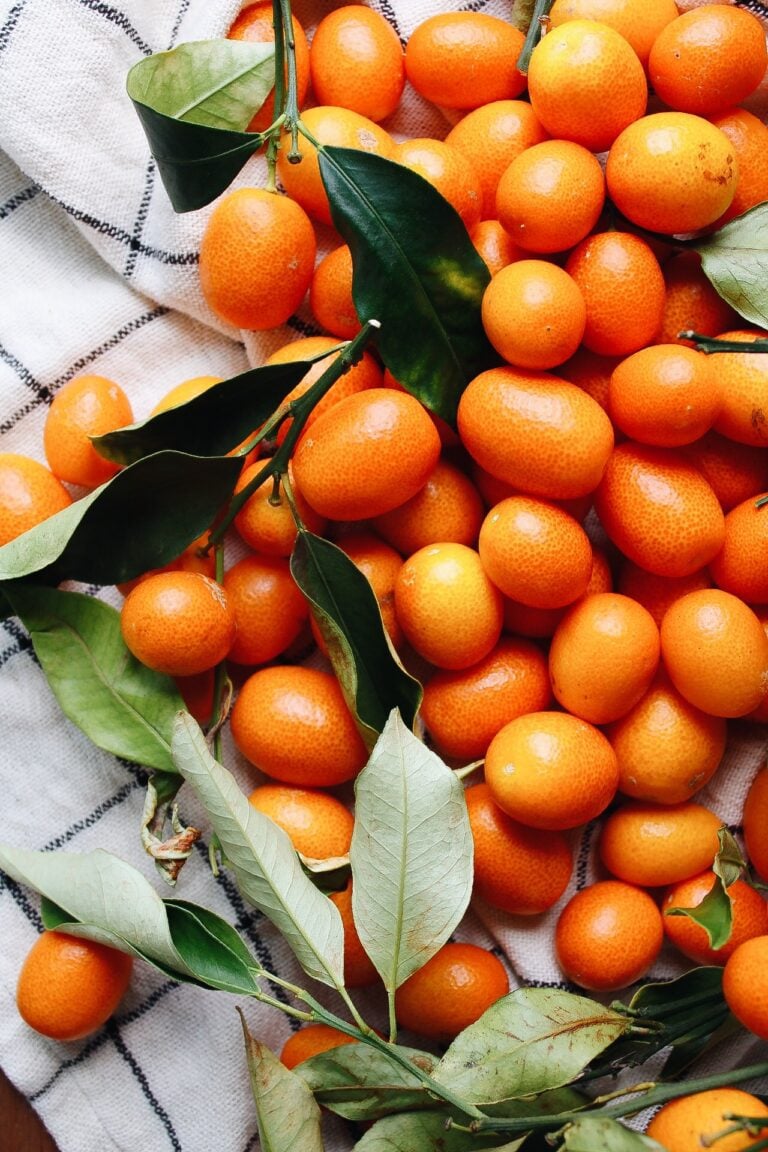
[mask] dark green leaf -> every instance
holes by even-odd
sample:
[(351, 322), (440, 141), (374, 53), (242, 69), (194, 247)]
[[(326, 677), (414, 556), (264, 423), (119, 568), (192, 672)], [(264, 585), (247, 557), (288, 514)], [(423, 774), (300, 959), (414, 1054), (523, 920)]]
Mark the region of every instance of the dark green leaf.
[(200, 982), (210, 987), (238, 994), (251, 995), (259, 989), (253, 973), (260, 967), (234, 928), (211, 911), (183, 901), (165, 900), (165, 904), (169, 927), (175, 948), (187, 966)]
[(54, 584), (66, 579), (105, 584), (121, 583), (173, 560), (211, 524), (220, 508), (233, 492), (243, 461), (232, 457), (203, 458), (165, 450), (134, 463), (105, 484), (0, 548), (0, 582), (35, 576), (37, 582)]
[(519, 1099), (508, 1099), (484, 1105), (482, 1110), (492, 1116), (518, 1119), (528, 1117), (555, 1115), (565, 1112), (576, 1111), (587, 1106), (590, 1102), (588, 1097), (567, 1086)]
[(146, 456), (164, 449), (172, 449), (199, 456), (223, 456), (236, 447), (262, 425), (307, 371), (306, 362), (294, 362), (253, 369), (214, 385), (185, 403), (151, 417), (145, 421), (93, 439), (94, 448), (105, 458), (123, 464), (130, 464)]
[[(319, 1104), (348, 1119), (358, 1121), (373, 1120), (394, 1112), (401, 1112), (434, 1107), (435, 1101), (418, 1078), (387, 1058), (385, 1054), (363, 1043), (345, 1045), (313, 1057), (297, 1066), (296, 1071), (306, 1080)], [(427, 1053), (401, 1047), (399, 1051), (430, 1074), (438, 1058)]]
[(377, 319), (382, 325), (377, 344), (383, 360), (394, 376), (429, 408), (451, 422), (455, 419), (458, 400), (468, 381), (495, 360), (479, 316), (481, 299), (490, 278), (487, 267), (477, 253), (458, 214), (425, 179), (405, 167), (366, 151), (327, 147), (320, 152), (320, 170), (329, 198), (334, 224), (351, 249), (353, 260), (353, 296), (360, 320)]
[(48, 930), (54, 930), (61, 925), (71, 921), (71, 915), (51, 900), (44, 896), (41, 897), (40, 912), (41, 917), (44, 927)]
[(613, 1119), (596, 1116), (584, 1116), (575, 1120), (564, 1129), (563, 1139), (565, 1148), (570, 1152), (664, 1152), (662, 1146), (652, 1139), (636, 1131)]
[(713, 869), (716, 879), (711, 889), (700, 903), (692, 908), (673, 907), (665, 909), (665, 915), (672, 916), (685, 915), (705, 929), (711, 949), (718, 949), (724, 946), (730, 938), (733, 923), (732, 900), (728, 889), (740, 876), (746, 865), (736, 841), (725, 827), (718, 830), (719, 848), (713, 864)]
[(672, 980), (649, 983), (638, 989), (629, 1002), (629, 1007), (633, 1014), (649, 1018), (667, 1020), (694, 1013), (698, 1016), (702, 1010), (707, 1011), (722, 999), (722, 968), (718, 966), (706, 966), (693, 969)]
[(262, 144), (262, 137), (244, 130), (274, 84), (274, 45), (222, 39), (181, 45), (170, 52), (156, 54), (137, 63), (128, 75), (127, 89), (146, 134), (165, 188), (176, 211), (183, 212), (202, 207), (226, 189), (248, 159)]
[(7, 586), (7, 593), (16, 614), (30, 633), (36, 655), (64, 714), (99, 747), (120, 757), (171, 773), (176, 773), (170, 750), (174, 717), (184, 705), (172, 679), (143, 666), (127, 649), (121, 633), (119, 612), (99, 600), (77, 593), (16, 583)]
[(387, 638), (376, 597), (368, 581), (348, 556), (334, 544), (302, 528), (299, 532), (290, 563), (294, 580), (311, 604), (348, 705), (358, 721), (364, 738), (370, 748), (384, 727), (391, 711), (397, 707), (408, 725), (412, 725), (421, 701), (422, 692), (420, 684), (404, 670)]
[(630, 1022), (618, 1013), (582, 996), (552, 989), (520, 988), (499, 1000), (454, 1040), (434, 1073), (434, 1078), (474, 1103), (480, 1104), (534, 1095), (568, 1084), (600, 1053), (629, 1029)]
[(300, 1076), (286, 1068), (274, 1054), (251, 1035), (241, 1014), (251, 1086), (256, 1107), (259, 1136), (259, 1146), (263, 1152), (323, 1152), (320, 1109), (306, 1083)]
[(748, 321), (762, 328), (768, 326), (768, 201), (749, 210), (694, 246), (701, 256), (703, 270), (719, 294)]
[(446, 1127), (447, 1113), (443, 1111), (424, 1111), (389, 1116), (377, 1121), (354, 1147), (355, 1152), (471, 1152), (475, 1150), (496, 1149), (500, 1152), (517, 1152), (525, 1140), (525, 1136), (508, 1141), (501, 1133), (470, 1133)]
[(463, 788), (455, 774), (405, 726), (396, 712), (391, 715), (369, 761), (355, 781), (356, 812), (350, 856), (353, 875), (353, 915), (363, 947), (372, 960), (390, 994), (444, 945), (464, 914), (471, 894), (473, 874), (473, 843)]

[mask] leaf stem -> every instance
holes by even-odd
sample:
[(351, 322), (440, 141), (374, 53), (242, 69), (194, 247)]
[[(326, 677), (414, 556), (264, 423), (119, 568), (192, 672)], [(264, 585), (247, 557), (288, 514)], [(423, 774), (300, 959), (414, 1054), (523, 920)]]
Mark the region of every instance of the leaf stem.
[[(275, 43), (274, 65), (275, 69), (274, 98), (273, 108), (275, 114), (285, 117), (285, 105), (286, 101), (285, 80), (286, 46), (280, 4), (280, 0), (273, 0), (273, 23)], [(267, 178), (266, 191), (276, 192), (276, 165), (280, 139), (280, 130), (273, 124), (270, 132), (266, 155), (267, 163)]]
[(521, 1133), (534, 1130), (554, 1130), (566, 1125), (576, 1118), (593, 1115), (603, 1118), (621, 1118), (641, 1111), (646, 1108), (701, 1091), (738, 1083), (768, 1074), (768, 1060), (757, 1064), (692, 1080), (687, 1080), (679, 1083), (657, 1084), (640, 1097), (631, 1101), (597, 1109), (587, 1109), (543, 1116), (539, 1115), (510, 1118), (484, 1117), (473, 1124), (473, 1131), (500, 1131)]
[(381, 324), (373, 318), (367, 322), (353, 340), (342, 346), (337, 357), (315, 383), (304, 393), (291, 402), (284, 410), (280, 409), (262, 430), (262, 439), (290, 416), (292, 422), (284, 440), (273, 455), (243, 489), (233, 497), (228, 508), (209, 538), (208, 547), (219, 544), (241, 508), (261, 484), (269, 477), (285, 472), (294, 447), (313, 408), (338, 380), (360, 360), (367, 346), (379, 330)]
[(721, 339), (704, 335), (689, 329), (678, 332), (678, 338), (692, 341), (695, 345), (696, 349), (707, 354), (720, 353), (768, 353), (768, 339), (763, 338), (752, 341), (740, 341)]
[(273, 5), (280, 10), (280, 17), (285, 59), (287, 67), (287, 94), (285, 100), (285, 128), (290, 134), (291, 140), (287, 158), (290, 164), (301, 162), (301, 154), (298, 149), (298, 131), (299, 119), (297, 74), (295, 48), (290, 0), (273, 0)]
[(350, 1036), (375, 1048), (401, 1067), (416, 1077), (431, 1094), (456, 1108), (464, 1114), (478, 1121), (490, 1120), (471, 1103), (457, 1096), (447, 1087), (433, 1080), (431, 1076), (412, 1062), (396, 1048), (367, 1026), (365, 1032), (337, 1017), (312, 998), (308, 993), (304, 993), (301, 998), (312, 1007), (315, 1014), (318, 1018)]
[(554, 0), (536, 0), (536, 2), (524, 43), (517, 61), (517, 68), (523, 75), (527, 75), (531, 54), (541, 38), (546, 25), (549, 13)]

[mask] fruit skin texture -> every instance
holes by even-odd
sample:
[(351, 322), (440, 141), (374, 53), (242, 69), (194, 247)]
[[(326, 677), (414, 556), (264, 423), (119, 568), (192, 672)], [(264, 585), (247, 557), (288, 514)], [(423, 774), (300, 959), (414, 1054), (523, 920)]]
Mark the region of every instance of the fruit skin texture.
[(528, 74), (529, 97), (536, 115), (552, 136), (575, 142), (596, 153), (608, 149), (621, 131), (644, 114), (647, 101), (647, 86), (644, 72), (637, 55), (621, 35), (606, 25), (590, 20), (572, 20), (552, 30), (542, 38), (532, 53)]
[(723, 974), (723, 994), (730, 1010), (743, 1025), (761, 1039), (768, 1040), (768, 991), (766, 987), (765, 974), (768, 961), (768, 935), (755, 937), (742, 943), (728, 959)]
[(491, 343), (505, 360), (523, 369), (543, 370), (557, 366), (574, 354), (584, 335), (587, 312), (582, 293), (569, 275), (555, 264), (539, 260), (518, 260), (502, 269), (492, 278), (483, 295), (481, 309), (483, 327)]
[(764, 29), (757, 17), (746, 11), (724, 4), (709, 4), (681, 15), (662, 30), (654, 43), (649, 56), (649, 79), (658, 97), (671, 108), (702, 116), (713, 116), (739, 104), (757, 88), (764, 76), (768, 62)]
[(435, 1040), (449, 1041), (476, 1020), (497, 1000), (509, 992), (509, 979), (503, 964), (490, 952), (474, 944), (448, 942), (399, 987), (395, 994), (396, 1015), (400, 1025)]
[(406, 74), (413, 87), (426, 99), (442, 107), (462, 109), (473, 109), (492, 102), (516, 97), (525, 90), (526, 80), (515, 66), (524, 42), (523, 34), (506, 21), (480, 13), (459, 12), (438, 14), (423, 21), (415, 28), (406, 45), (405, 56)]
[(709, 360), (703, 353), (673, 344), (660, 344), (637, 351), (618, 365), (611, 376), (609, 391), (608, 411), (614, 424), (630, 438), (639, 442), (665, 447), (676, 447), (690, 443), (700, 438), (710, 429), (720, 410), (721, 400), (716, 377)]
[(714, 493), (697, 469), (690, 464), (681, 452), (626, 441), (615, 449), (595, 494), (595, 509), (608, 535), (626, 557), (639, 566), (657, 575), (675, 577), (688, 576), (705, 566), (716, 556), (723, 544), (725, 529), (723, 513)]
[[(730, 206), (714, 226), (719, 227), (731, 219), (768, 198), (768, 127), (756, 116), (742, 108), (734, 108), (713, 117), (712, 121), (727, 137), (733, 146), (739, 166), (739, 177), (735, 194)], [(731, 325), (721, 323), (720, 330)], [(696, 328), (700, 332), (704, 331), (700, 328)]]
[(440, 438), (426, 411), (413, 396), (390, 389), (375, 388), (346, 398), (320, 416), (302, 434), (293, 457), (293, 469), (297, 484), (307, 502), (320, 514), (334, 520), (358, 520), (380, 515), (393, 509), (413, 497), (427, 481), (440, 456)]
[(445, 142), (463, 153), (470, 162), (480, 181), (483, 193), (482, 220), (494, 219), (496, 191), (499, 181), (508, 164), (526, 149), (547, 139), (549, 135), (540, 123), (528, 102), (520, 100), (498, 100), (468, 112), (449, 132)]
[(605, 182), (602, 170), (596, 157), (586, 149), (569, 141), (551, 140), (533, 146), (513, 160), (501, 176), (496, 193), (496, 212), (501, 223), (516, 244), (531, 252), (554, 253), (568, 249), (583, 239), (596, 224), (605, 201)]
[(344, 930), (344, 983), (347, 988), (365, 987), (380, 982), (380, 977), (377, 970), (365, 951), (361, 942), (353, 919), (352, 902), (352, 880), (350, 879), (343, 891), (329, 893), (329, 898), (336, 906), (341, 916)]
[(703, 118), (680, 112), (661, 112), (644, 117), (627, 127), (616, 140), (610, 150), (606, 167), (608, 193), (618, 209), (632, 222), (642, 227), (668, 234), (695, 232), (713, 223), (728, 209), (735, 195), (739, 174), (735, 150), (725, 134)]
[(481, 221), (470, 230), (470, 238), (476, 250), (483, 260), (492, 276), (509, 264), (523, 257), (524, 253), (514, 242), (498, 220), (491, 219)]
[(667, 892), (662, 903), (664, 930), (667, 937), (682, 954), (698, 965), (723, 965), (743, 941), (768, 933), (768, 914), (764, 898), (742, 879), (736, 881), (726, 889), (732, 900), (733, 921), (730, 939), (719, 949), (711, 948), (705, 929), (686, 916), (669, 916), (668, 909), (698, 907), (715, 882), (715, 874), (711, 871), (705, 871), (674, 886)]
[(378, 122), (391, 114), (399, 103), (405, 81), (405, 68), (402, 48), (394, 29), (382, 15), (359, 4), (339, 7), (322, 18), (315, 31), (310, 52), (310, 65), (313, 90), (317, 102), (324, 105), (340, 105)]
[[(714, 426), (715, 430), (724, 436), (739, 443), (764, 448), (768, 446), (768, 413), (766, 409), (766, 396), (768, 392), (768, 365), (764, 364), (760, 354), (730, 352), (722, 354), (717, 366), (723, 401), (722, 407)], [(737, 330), (718, 334), (718, 338), (746, 342), (765, 337), (765, 333), (757, 330)]]
[(474, 845), (474, 895), (491, 905), (512, 915), (535, 916), (552, 907), (561, 897), (569, 882), (573, 866), (571, 849), (566, 835), (559, 831), (542, 833), (512, 819), (497, 805), (487, 784), (481, 783), (466, 788), (465, 796)]
[(593, 724), (607, 724), (625, 715), (645, 694), (658, 667), (660, 651), (659, 631), (652, 617), (641, 605), (618, 593), (603, 593), (584, 598), (567, 613), (555, 631), (549, 653), (550, 676), (556, 699), (570, 712)]
[(592, 547), (582, 526), (559, 507), (532, 498), (520, 496), (503, 500), (489, 511), (480, 530), (478, 549), (485, 571), (503, 594), (531, 607), (558, 608), (573, 602), (585, 592), (592, 572)]
[[(560, 609), (533, 609), (516, 601), (504, 598), (504, 631), (515, 635), (539, 638), (551, 638), (563, 618), (573, 605)], [(612, 573), (606, 556), (597, 549), (593, 548), (592, 569), (589, 581), (583, 597), (613, 591)]]
[(637, 601), (650, 612), (659, 628), (667, 609), (678, 599), (690, 592), (713, 586), (707, 569), (701, 569), (685, 577), (666, 577), (653, 574), (626, 560), (619, 571), (617, 591)]
[(551, 499), (565, 499), (582, 496), (593, 491), (599, 483), (613, 447), (613, 429), (603, 409), (581, 389), (553, 375), (503, 367), (487, 370), (473, 379), (463, 393), (458, 406), (458, 427), (463, 444), (474, 460), (495, 477), (508, 483), (524, 493)]
[[(228, 39), (270, 43), (274, 42), (273, 8), (270, 0), (262, 0), (243, 9), (239, 14), (227, 33)], [(299, 108), (303, 105), (310, 78), (309, 48), (305, 33), (296, 18), (292, 16), (292, 25), (295, 48), (297, 79), (297, 97)], [(274, 105), (274, 89), (261, 107), (253, 116), (247, 127), (248, 132), (263, 132), (271, 125), (275, 118)]]
[(425, 684), (421, 714), (428, 731), (444, 755), (467, 761), (484, 757), (489, 743), (501, 728), (519, 715), (546, 710), (552, 699), (546, 660), (540, 649), (528, 640), (502, 636), (499, 642), (486, 657), (466, 670), (437, 670)]
[(331, 673), (305, 667), (284, 665), (257, 670), (242, 686), (231, 714), (231, 728), (234, 741), (244, 756), (271, 778), (302, 787), (332, 787), (353, 778), (367, 762), (368, 754), (335, 678)]
[(740, 444), (712, 431), (685, 448), (685, 455), (701, 472), (714, 491), (725, 513), (756, 493), (768, 489), (768, 454), (757, 446)]
[(447, 543), (425, 546), (405, 561), (395, 583), (395, 608), (397, 618), (408, 641), (419, 654), (439, 668), (460, 669), (469, 667), (487, 656), (499, 640), (503, 619), (501, 595), (485, 573), (478, 552), (463, 545)]
[(133, 414), (129, 400), (120, 386), (112, 381), (98, 375), (84, 375), (70, 380), (56, 393), (46, 418), (44, 429), (44, 447), (50, 470), (62, 481), (93, 488), (105, 482), (119, 471), (120, 466), (99, 455), (88, 437), (101, 435), (133, 422)]
[(44, 464), (20, 454), (0, 453), (0, 545), (5, 544), (72, 503), (70, 495), (60, 482)]
[(342, 340), (350, 340), (360, 331), (361, 325), (357, 315), (352, 294), (352, 280), (353, 272), (351, 252), (348, 246), (344, 244), (333, 249), (317, 263), (310, 287), (309, 305), (315, 320), (323, 329)]
[(768, 827), (768, 769), (761, 769), (751, 783), (745, 802), (743, 814), (743, 833), (748, 857), (754, 869), (762, 881), (768, 882), (768, 837), (765, 832)]
[(584, 346), (592, 352), (605, 356), (625, 356), (642, 348), (654, 340), (661, 327), (665, 297), (664, 279), (656, 256), (645, 241), (629, 233), (601, 232), (589, 236), (573, 249), (566, 262), (565, 270), (576, 282), (586, 302), (586, 322), (583, 339)]
[(677, 17), (678, 13), (674, 0), (644, 0), (641, 5), (632, 0), (556, 0), (550, 11), (550, 22), (552, 27), (557, 27), (569, 20), (580, 19), (594, 20), (608, 25), (621, 34), (630, 44), (645, 68), (653, 42), (664, 27)]
[(226, 194), (219, 202), (209, 218), (200, 246), (200, 284), (206, 302), (219, 319), (234, 326), (251, 330), (266, 330), (283, 324), (300, 305), (309, 287), (314, 268), (316, 241), (313, 226), (302, 208), (287, 197), (256, 188), (242, 188)]
[(604, 735), (589, 723), (567, 713), (539, 712), (520, 716), (503, 727), (489, 744), (485, 760), (485, 777), (493, 799), (509, 816), (531, 827), (547, 830), (565, 830), (587, 822), (601, 813), (613, 799), (618, 785), (618, 768), (614, 752)]
[[(303, 111), (302, 120), (314, 138), (322, 144), (357, 149), (389, 157), (395, 144), (388, 133), (371, 119), (348, 109), (332, 105), (320, 105)], [(328, 198), (321, 178), (316, 147), (300, 134), (298, 142), (298, 150), (302, 157), (301, 163), (292, 164), (287, 160), (288, 138), (284, 138), (278, 155), (277, 174), (288, 195), (316, 221), (329, 225), (333, 223)]]
[(372, 528), (403, 555), (407, 556), (430, 544), (453, 542), (475, 546), (484, 516), (484, 507), (480, 494), (463, 471), (445, 459), (440, 459), (425, 484), (409, 501), (388, 512), (372, 519)]
[(250, 804), (281, 827), (290, 838), (294, 848), (304, 856), (311, 859), (324, 859), (344, 856), (348, 853), (354, 826), (354, 818), (346, 806), (333, 796), (318, 790), (303, 789), (277, 784), (263, 784), (254, 789), (249, 796)]
[(756, 614), (737, 597), (718, 589), (707, 589), (685, 595), (668, 609), (661, 626), (661, 642), (663, 662), (677, 690), (696, 707), (714, 716), (731, 717), (745, 716), (760, 704), (768, 688), (768, 638)]
[(625, 987), (641, 977), (656, 960), (663, 941), (662, 920), (654, 901), (644, 890), (619, 881), (609, 880), (595, 883), (575, 894), (562, 911), (555, 931), (555, 949), (559, 965), (568, 978), (582, 987), (593, 991), (612, 991)]
[(282, 1049), (280, 1059), (286, 1068), (291, 1069), (314, 1056), (345, 1044), (355, 1043), (355, 1039), (326, 1024), (314, 1023), (303, 1027), (289, 1037)]
[(620, 880), (643, 887), (655, 887), (676, 883), (698, 873), (710, 865), (718, 849), (717, 831), (722, 824), (720, 818), (704, 806), (689, 802), (666, 806), (636, 801), (625, 804), (613, 811), (603, 823), (599, 844), (600, 858), (607, 869)]
[(753, 495), (730, 511), (725, 518), (725, 540), (722, 550), (711, 562), (710, 569), (715, 582), (718, 587), (752, 604), (760, 604), (768, 601), (768, 518), (764, 515), (765, 509), (755, 507), (757, 501), (768, 496), (767, 491)]
[(300, 634), (309, 616), (308, 603), (291, 576), (288, 559), (280, 556), (253, 555), (243, 557), (224, 574), (223, 587), (233, 612), (236, 625), (236, 635), (228, 653), (228, 659), (237, 664), (250, 665), (265, 664), (287, 650)]
[(620, 777), (619, 788), (625, 795), (656, 804), (677, 804), (688, 800), (712, 778), (723, 756), (726, 742), (726, 724), (723, 718), (710, 715), (693, 706), (677, 691), (662, 667), (657, 674), (646, 693), (630, 711), (606, 728), (605, 732), (617, 755)]
[(89, 1035), (101, 1027), (115, 1011), (129, 984), (134, 960), (127, 954), (86, 939), (78, 939), (57, 931), (45, 931), (37, 940), (28, 954), (20, 971), (16, 993), (18, 1010), (27, 1024), (41, 1034), (59, 1041), (74, 1041)]
[(180, 676), (194, 675), (214, 666), (224, 659), (235, 641), (236, 627), (234, 613), (224, 591), (214, 580), (196, 572), (163, 572), (149, 577), (134, 587), (124, 602), (121, 617), (121, 631), (127, 647), (137, 659), (154, 670)]
[[(759, 1098), (736, 1088), (718, 1088), (690, 1095), (674, 1100), (664, 1105), (651, 1120), (647, 1129), (647, 1135), (658, 1142), (669, 1152), (687, 1152), (702, 1147), (702, 1137), (713, 1136), (729, 1125), (723, 1116), (730, 1114), (768, 1117), (768, 1107)], [(722, 1152), (742, 1152), (766, 1135), (766, 1128), (757, 1133), (737, 1132), (717, 1140)]]

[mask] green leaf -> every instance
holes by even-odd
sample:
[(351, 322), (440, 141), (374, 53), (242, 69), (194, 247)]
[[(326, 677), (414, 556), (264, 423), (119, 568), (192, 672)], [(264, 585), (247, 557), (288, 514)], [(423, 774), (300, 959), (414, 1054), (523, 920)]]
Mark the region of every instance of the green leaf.
[(182, 451), (197, 456), (224, 456), (254, 433), (272, 414), (288, 393), (306, 375), (307, 363), (294, 362), (253, 369), (214, 385), (185, 403), (159, 413), (140, 423), (93, 438), (93, 446), (105, 458), (121, 464), (130, 464), (162, 449)]
[(685, 915), (703, 928), (707, 935), (710, 947), (715, 950), (723, 947), (730, 939), (733, 923), (732, 900), (728, 889), (740, 876), (746, 865), (737, 842), (725, 827), (718, 829), (719, 849), (714, 859), (713, 868), (716, 879), (711, 889), (698, 905), (692, 908), (672, 907), (665, 909), (665, 916)]
[(236, 877), (242, 895), (269, 918), (282, 933), (306, 972), (323, 983), (338, 986), (343, 982), (343, 929), (340, 915), (334, 904), (314, 886), (305, 873), (287, 835), (272, 821), (254, 808), (240, 790), (233, 776), (212, 757), (199, 727), (187, 713), (178, 713), (171, 747), (177, 768), (194, 790), (208, 814), (225, 856)]
[[(348, 1119), (356, 1121), (374, 1120), (394, 1112), (402, 1112), (435, 1107), (435, 1101), (418, 1078), (391, 1060), (382, 1052), (364, 1043), (346, 1044), (313, 1057), (297, 1066), (296, 1071), (308, 1084), (319, 1104)], [(403, 1047), (397, 1050), (430, 1074), (438, 1059), (427, 1053)]]
[(475, 249), (459, 216), (429, 182), (403, 166), (364, 151), (325, 146), (319, 156), (321, 175), (328, 194), (334, 224), (351, 249), (353, 260), (353, 297), (360, 320), (378, 319), (382, 326), (376, 347), (393, 375), (430, 409), (449, 421), (454, 421), (459, 398), (470, 379), (496, 359), (481, 324), (480, 302), (491, 276)]
[(546, 988), (521, 988), (500, 999), (453, 1041), (434, 1073), (434, 1078), (474, 1103), (482, 1104), (534, 1095), (568, 1084), (602, 1051), (630, 1029), (630, 1021), (618, 1013), (582, 996)]
[(15, 583), (5, 588), (14, 610), (30, 634), (36, 654), (50, 686), (65, 715), (99, 747), (115, 755), (162, 771), (175, 773), (170, 747), (174, 717), (184, 705), (172, 679), (143, 666), (127, 649), (120, 629), (120, 613), (105, 603), (82, 594)]
[(199, 981), (209, 987), (237, 994), (252, 995), (259, 989), (253, 974), (260, 967), (235, 929), (215, 913), (190, 903), (176, 900), (164, 900), (170, 930), (175, 948), (189, 969)]
[(176, 559), (183, 549), (206, 530), (234, 489), (243, 461), (232, 457), (203, 458), (166, 450), (142, 459), (117, 474), (113, 479), (0, 548), (0, 582), (35, 576), (37, 582), (56, 584), (66, 579), (103, 584), (121, 583)]
[(202, 207), (226, 189), (251, 155), (264, 143), (261, 135), (243, 131), (275, 83), (274, 45), (222, 39), (183, 44), (169, 52), (156, 54), (137, 63), (128, 74), (127, 89), (146, 134), (162, 180), (175, 211), (182, 212)]
[(34, 889), (57, 907), (47, 911), (53, 916), (64, 913), (80, 924), (67, 924), (67, 931), (126, 951), (130, 950), (158, 964), (163, 970), (183, 978), (195, 976), (174, 946), (164, 904), (145, 878), (135, 869), (119, 858), (100, 849), (84, 854), (31, 851), (3, 844), (0, 848), (0, 867), (16, 881)]
[(596, 1116), (583, 1116), (572, 1122), (564, 1129), (563, 1136), (564, 1145), (568, 1152), (665, 1152), (658, 1142), (637, 1131), (633, 1130), (613, 1119)]
[(528, 31), (535, 7), (535, 0), (514, 0), (511, 12), (508, 17), (509, 22), (524, 33)]
[(692, 246), (701, 256), (703, 270), (721, 297), (748, 321), (762, 328), (768, 326), (768, 201), (754, 207), (725, 225), (712, 235)]
[(470, 1133), (451, 1128), (446, 1130), (446, 1121), (448, 1114), (444, 1111), (425, 1111), (388, 1116), (376, 1122), (354, 1146), (354, 1152), (432, 1152), (469, 1152), (473, 1149), (497, 1149), (501, 1152), (518, 1152), (526, 1137), (507, 1141), (500, 1133)]
[(679, 1018), (681, 1014), (695, 1013), (698, 1018), (705, 1003), (709, 1006), (722, 1000), (722, 968), (718, 966), (703, 966), (691, 970), (672, 980), (652, 982), (639, 988), (628, 1004), (633, 1014), (648, 1018), (668, 1020), (672, 1018)]
[(336, 545), (300, 527), (290, 564), (294, 580), (309, 602), (328, 647), (329, 654), (348, 706), (356, 718), (369, 748), (373, 746), (392, 709), (399, 708), (407, 724), (412, 725), (421, 702), (422, 686), (404, 670), (386, 635), (377, 599), (367, 579), (348, 556)]
[(589, 1105), (590, 1101), (586, 1096), (567, 1086), (519, 1099), (509, 1099), (495, 1102), (484, 1106), (483, 1111), (495, 1117), (515, 1118), (515, 1119), (553, 1115), (558, 1115), (564, 1112), (577, 1111)]
[(294, 1072), (286, 1068), (274, 1054), (251, 1035), (241, 1014), (251, 1086), (256, 1107), (259, 1136), (259, 1146), (263, 1152), (323, 1152), (320, 1109), (305, 1081)]
[(389, 718), (369, 762), (355, 781), (355, 824), (350, 854), (353, 877), (353, 915), (362, 944), (391, 993), (445, 944), (466, 910), (471, 893), (473, 874), (473, 845), (462, 785), (453, 772), (410, 731), (395, 711)]

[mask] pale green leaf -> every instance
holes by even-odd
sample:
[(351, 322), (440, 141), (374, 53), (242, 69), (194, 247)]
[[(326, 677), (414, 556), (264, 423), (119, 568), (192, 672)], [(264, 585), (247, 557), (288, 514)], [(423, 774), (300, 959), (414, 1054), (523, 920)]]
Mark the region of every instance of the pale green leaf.
[(305, 873), (287, 835), (270, 820), (251, 805), (231, 774), (212, 757), (200, 728), (187, 713), (178, 713), (172, 744), (174, 762), (207, 812), (228, 864), (232, 869), (243, 897), (265, 914), (283, 934), (306, 973), (324, 983), (337, 986), (343, 981), (343, 926), (336, 906), (315, 887)]
[(387, 989), (392, 991), (427, 961), (446, 942), (461, 919), (470, 898), (473, 874), (473, 844), (463, 789), (453, 772), (406, 727), (397, 712), (392, 712), (367, 764), (356, 780), (356, 818), (350, 856), (353, 878), (353, 915), (363, 946), (381, 975)]
[(261, 1152), (323, 1152), (320, 1109), (305, 1081), (295, 1073), (285, 1067), (273, 1053), (250, 1034), (241, 1013), (251, 1087), (256, 1107)]

